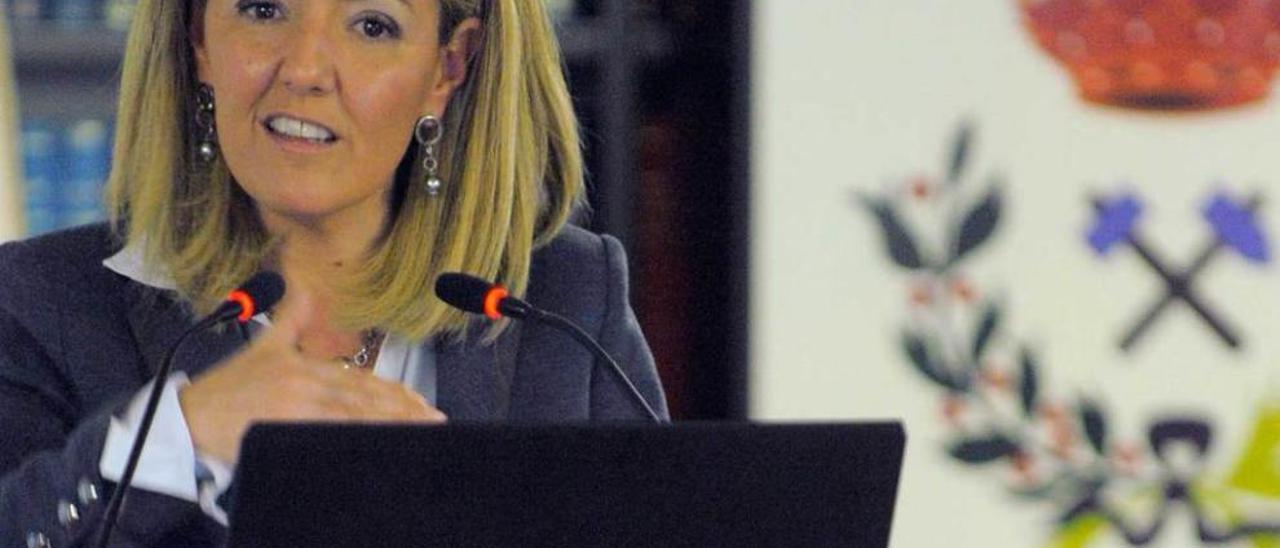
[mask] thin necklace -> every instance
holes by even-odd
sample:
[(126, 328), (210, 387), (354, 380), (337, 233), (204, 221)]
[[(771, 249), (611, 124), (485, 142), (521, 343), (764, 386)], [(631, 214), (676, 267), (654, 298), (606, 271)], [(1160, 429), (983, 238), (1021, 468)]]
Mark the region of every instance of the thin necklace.
[[(339, 356), (335, 358), (343, 363), (344, 369), (354, 369), (365, 370), (373, 368), (374, 364), (370, 363), (373, 352), (380, 342), (383, 335), (379, 330), (373, 329), (369, 329), (362, 332), (361, 345), (353, 355), (349, 356)], [(266, 315), (268, 319), (274, 321), (273, 314), (267, 311)]]
[(350, 356), (342, 356), (338, 358), (344, 363), (344, 369), (368, 369), (374, 366), (370, 360), (373, 350), (377, 345), (382, 335), (378, 330), (371, 329), (364, 331), (361, 345), (354, 355)]

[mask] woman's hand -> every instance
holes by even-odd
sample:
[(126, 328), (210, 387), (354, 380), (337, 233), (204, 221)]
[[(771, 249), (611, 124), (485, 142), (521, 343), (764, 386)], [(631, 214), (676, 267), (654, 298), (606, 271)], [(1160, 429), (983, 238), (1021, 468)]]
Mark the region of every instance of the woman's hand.
[(179, 399), (195, 448), (226, 463), (234, 463), (238, 456), (241, 439), (251, 423), (265, 421), (404, 421), (439, 423), (446, 421), (445, 415), (427, 403), (422, 396), (400, 384), (343, 369), (339, 363), (302, 356), (296, 343), (312, 313), (304, 298), (246, 348), (181, 390)]

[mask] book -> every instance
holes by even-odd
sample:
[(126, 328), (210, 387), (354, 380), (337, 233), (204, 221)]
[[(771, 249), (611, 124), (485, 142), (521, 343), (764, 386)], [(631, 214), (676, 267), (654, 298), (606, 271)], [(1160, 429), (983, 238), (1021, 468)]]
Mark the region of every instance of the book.
[(33, 120), (24, 122), (21, 135), (26, 197), (27, 234), (37, 235), (60, 229), (98, 221), (106, 218), (102, 198), (104, 185), (109, 174), (111, 150), (110, 122), (88, 119), (61, 124), (46, 120)]

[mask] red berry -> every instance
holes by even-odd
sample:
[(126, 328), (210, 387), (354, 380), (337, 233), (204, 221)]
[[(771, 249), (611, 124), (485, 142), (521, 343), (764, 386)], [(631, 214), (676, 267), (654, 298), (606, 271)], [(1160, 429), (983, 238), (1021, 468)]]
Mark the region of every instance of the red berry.
[(1131, 442), (1126, 442), (1118, 445), (1112, 452), (1112, 457), (1119, 464), (1127, 468), (1134, 468), (1141, 462), (1141, 453), (1137, 446)]
[(950, 422), (955, 423), (959, 421), (961, 416), (965, 410), (966, 405), (963, 399), (955, 396), (949, 396), (944, 399), (942, 410), (944, 417)]
[(911, 302), (915, 305), (919, 306), (923, 306), (931, 304), (933, 300), (932, 290), (929, 284), (925, 283), (920, 283), (915, 285), (911, 288), (910, 295)]
[(1006, 390), (1011, 384), (1009, 375), (1003, 371), (995, 369), (984, 369), (982, 376), (985, 383), (991, 387), (998, 390)]
[(1072, 450), (1075, 444), (1075, 436), (1068, 428), (1054, 427), (1052, 435), (1052, 441), (1050, 445), (1050, 449), (1054, 455), (1063, 460), (1068, 460), (1071, 456)]
[(977, 294), (975, 290), (967, 280), (962, 278), (954, 280), (951, 285), (952, 293), (963, 302), (968, 303), (973, 303), (977, 298)]
[(1059, 423), (1064, 420), (1066, 414), (1065, 409), (1059, 404), (1051, 403), (1049, 404), (1043, 404), (1040, 408), (1040, 414), (1047, 420), (1054, 423)]
[(1035, 479), (1034, 468), (1035, 463), (1034, 458), (1019, 449), (1011, 455), (1011, 465), (1016, 473), (1018, 481), (1025, 484), (1032, 483)]
[(909, 188), (912, 197), (918, 200), (923, 200), (928, 198), (932, 195), (933, 185), (930, 179), (925, 176), (918, 176), (910, 182)]

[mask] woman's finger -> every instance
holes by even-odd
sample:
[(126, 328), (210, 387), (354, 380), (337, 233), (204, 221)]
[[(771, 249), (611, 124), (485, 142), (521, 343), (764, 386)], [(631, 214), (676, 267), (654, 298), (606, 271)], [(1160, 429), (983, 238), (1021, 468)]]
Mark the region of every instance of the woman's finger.
[(420, 395), (400, 384), (387, 381), (366, 375), (352, 374), (348, 373), (344, 378), (339, 378), (329, 392), (329, 397), (347, 413), (354, 418), (369, 418), (399, 420), (420, 420), (438, 422), (444, 420), (444, 415), (425, 401)]

